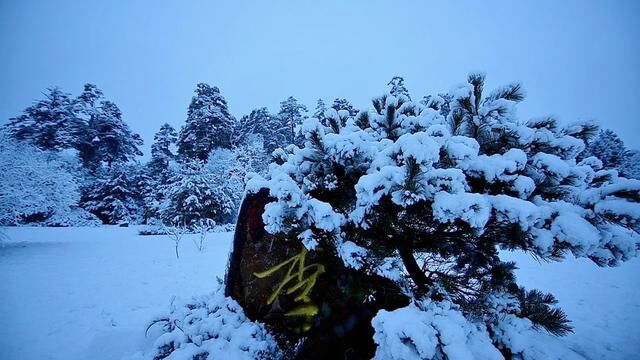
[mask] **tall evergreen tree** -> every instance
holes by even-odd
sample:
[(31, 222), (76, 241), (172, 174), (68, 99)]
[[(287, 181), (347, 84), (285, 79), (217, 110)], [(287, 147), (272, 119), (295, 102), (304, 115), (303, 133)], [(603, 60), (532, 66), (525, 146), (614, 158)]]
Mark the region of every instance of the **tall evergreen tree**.
[(333, 103), (331, 107), (337, 111), (344, 110), (348, 112), (350, 117), (354, 117), (357, 115), (358, 111), (347, 99), (341, 98), (336, 98)]
[(139, 148), (143, 143), (139, 135), (133, 132), (122, 118), (122, 114), (117, 105), (110, 101), (105, 99), (103, 93), (95, 84), (84, 84), (83, 92), (75, 100), (74, 108), (78, 118), (86, 125), (79, 139), (77, 146), (80, 158), (87, 169), (94, 172), (98, 170), (104, 161), (109, 168), (115, 163), (123, 163), (133, 160), (142, 154)]
[(128, 125), (122, 119), (122, 115), (118, 107), (113, 103), (109, 101), (102, 101), (100, 108), (96, 118), (88, 124), (93, 136), (91, 142), (94, 149), (96, 158), (101, 161), (105, 162), (109, 168), (115, 163), (124, 163), (133, 160), (137, 156), (143, 156), (143, 152), (138, 148), (144, 144), (139, 134), (132, 132)]
[(628, 151), (625, 163), (623, 164), (623, 168), (622, 175), (628, 178), (640, 179), (640, 150), (632, 150)]
[(140, 215), (140, 195), (136, 190), (136, 185), (134, 175), (133, 177), (129, 168), (117, 166), (109, 170), (83, 189), (83, 195), (80, 205), (84, 208), (98, 217), (104, 224), (113, 224), (133, 222), (138, 222)]
[(317, 101), (316, 107), (314, 111), (314, 113), (312, 117), (317, 119), (321, 122), (324, 117), (324, 113), (328, 108), (325, 102), (320, 98)]
[(401, 95), (407, 97), (408, 100), (412, 100), (407, 89), (404, 84), (404, 78), (399, 76), (395, 76), (389, 81), (390, 82), (386, 85), (389, 86), (389, 93), (393, 96), (397, 97)]
[(218, 87), (212, 87), (205, 83), (199, 83), (196, 88), (195, 93), (189, 106), (186, 123), (180, 132), (177, 144), (179, 155), (189, 159), (193, 159), (206, 160), (210, 152), (215, 148), (231, 148), (232, 135), (236, 120), (229, 112), (225, 98), (221, 95)]
[(88, 83), (84, 85), (83, 92), (77, 98), (75, 104), (76, 115), (81, 118), (86, 125), (85, 130), (79, 140), (77, 147), (81, 161), (86, 168), (93, 172), (97, 170), (101, 164), (101, 159), (99, 158), (97, 142), (98, 141), (97, 132), (95, 126), (101, 113), (100, 104), (105, 100), (102, 91), (93, 84)]
[(255, 135), (259, 135), (262, 139), (264, 144), (264, 148), (267, 153), (270, 153), (277, 148), (287, 145), (286, 131), (278, 131), (282, 125), (278, 116), (271, 114), (266, 107), (251, 110), (250, 114), (243, 116), (238, 123), (234, 133), (234, 147), (245, 145), (254, 140)]
[(628, 153), (623, 141), (619, 137), (616, 133), (611, 130), (607, 129), (600, 131), (597, 137), (590, 141), (583, 154), (583, 157), (594, 156), (601, 160), (604, 169), (616, 169), (622, 172), (622, 169), (625, 164)]
[(82, 121), (76, 117), (73, 100), (58, 87), (48, 89), (44, 99), (36, 101), (33, 105), (25, 109), (22, 115), (11, 119), (6, 127), (10, 135), (18, 140), (29, 142), (43, 150), (60, 150), (75, 147), (78, 142), (78, 138), (84, 129)]
[[(217, 164), (207, 164), (203, 161), (195, 160), (181, 163), (171, 179), (168, 185), (164, 187), (164, 203), (160, 208), (160, 216), (164, 223), (177, 226), (194, 226), (199, 220), (211, 219), (219, 223), (229, 222), (235, 209), (235, 203), (224, 185), (228, 183), (228, 174), (208, 171), (206, 165), (213, 166)], [(229, 157), (221, 156), (215, 156), (216, 161), (225, 161)], [(227, 149), (219, 148), (213, 152), (232, 153)]]
[(279, 132), (283, 134), (287, 134), (286, 138), (289, 144), (296, 144), (296, 129), (307, 117), (306, 113), (308, 111), (305, 105), (298, 103), (297, 99), (291, 96), (288, 97), (288, 98), (280, 103), (280, 110), (278, 114), (281, 124)]
[(154, 218), (158, 218), (160, 205), (165, 200), (164, 193), (164, 189), (168, 184), (173, 175), (171, 164), (176, 157), (172, 150), (177, 141), (177, 133), (171, 125), (164, 123), (154, 137), (154, 142), (151, 148), (151, 159), (146, 166), (146, 171), (141, 180), (141, 192), (144, 199), (143, 210), (144, 221)]
[(149, 171), (149, 175), (160, 180), (166, 180), (166, 174), (168, 170), (170, 162), (177, 156), (173, 153), (172, 148), (177, 143), (177, 132), (172, 126), (165, 122), (154, 136), (154, 142), (151, 147), (151, 159), (148, 164)]
[(99, 111), (99, 106), (104, 99), (104, 93), (94, 84), (88, 83), (83, 86), (83, 92), (77, 97), (76, 102), (76, 110), (80, 117), (82, 117), (88, 122), (91, 120), (96, 118)]

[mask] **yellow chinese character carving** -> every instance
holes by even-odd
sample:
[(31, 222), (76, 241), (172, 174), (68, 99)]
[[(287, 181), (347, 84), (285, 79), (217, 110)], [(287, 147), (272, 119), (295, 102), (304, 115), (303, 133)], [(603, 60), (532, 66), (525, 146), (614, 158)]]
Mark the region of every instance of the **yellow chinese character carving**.
[[(312, 264), (306, 265), (305, 261), (308, 250), (303, 246), (300, 253), (282, 262), (263, 272), (253, 274), (259, 278), (266, 278), (289, 264), (289, 268), (285, 276), (268, 299), (267, 304), (272, 304), (278, 296), (283, 291), (288, 295), (292, 294), (297, 291), (300, 291), (299, 295), (294, 298), (294, 302), (300, 302), (300, 305), (284, 314), (286, 316), (301, 316), (307, 319), (303, 326), (303, 331), (307, 331), (311, 326), (313, 318), (317, 314), (319, 309), (316, 305), (311, 303), (310, 293), (314, 286), (319, 275), (325, 272), (325, 267), (321, 264)], [(304, 274), (311, 272), (306, 278)]]

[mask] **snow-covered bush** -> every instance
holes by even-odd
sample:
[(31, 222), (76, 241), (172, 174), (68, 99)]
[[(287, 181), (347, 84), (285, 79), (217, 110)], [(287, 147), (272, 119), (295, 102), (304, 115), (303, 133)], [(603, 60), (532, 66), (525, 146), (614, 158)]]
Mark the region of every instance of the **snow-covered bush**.
[[(468, 320), (457, 306), (448, 301), (419, 301), (406, 307), (390, 311), (381, 310), (371, 322), (375, 330), (374, 340), (378, 346), (375, 359), (385, 360), (436, 359), (502, 359), (506, 358), (525, 359), (547, 359), (551, 360), (574, 359), (583, 359), (558, 338), (546, 332), (539, 331), (530, 320), (511, 314), (500, 314), (504, 302), (494, 308), (495, 324), (488, 330), (483, 323)], [(517, 307), (517, 302), (509, 305)]]
[(469, 322), (459, 310), (449, 302), (437, 302), (424, 301), (417, 304), (413, 303), (406, 307), (391, 311), (381, 310), (373, 320), (372, 324), (375, 330), (374, 340), (378, 346), (375, 359), (386, 360), (412, 360), (445, 358), (456, 359), (503, 359), (502, 355), (493, 345), (486, 330), (479, 325)]
[[(267, 232), (297, 236), (310, 251), (319, 246), (342, 258), (345, 265), (363, 272), (388, 276), (419, 305), (389, 313), (381, 312), (374, 322), (379, 358), (395, 351), (384, 347), (413, 342), (403, 354), (414, 354), (416, 358), (493, 358), (499, 352), (533, 360), (540, 354), (527, 343), (541, 338), (533, 333), (562, 335), (572, 330), (552, 295), (523, 289), (516, 284), (513, 263), (500, 261), (499, 249), (521, 249), (543, 260), (558, 261), (568, 254), (588, 258), (600, 266), (615, 266), (636, 256), (640, 245), (640, 181), (621, 178), (615, 170), (601, 170), (602, 163), (596, 158), (575, 159), (598, 129), (589, 123), (560, 127), (554, 118), (543, 118), (524, 121), (517, 118), (514, 106), (525, 98), (519, 84), (507, 85), (484, 96), (484, 75), (471, 73), (467, 83), (453, 89), (448, 97), (450, 110), (444, 118), (438, 102), (416, 103), (403, 96), (385, 95), (373, 100), (373, 108), (352, 118), (346, 112), (326, 111), (326, 126), (311, 118), (301, 127), (306, 139), (303, 149), (293, 146), (279, 153), (266, 178), (253, 177), (247, 185), (248, 192), (267, 187), (274, 201), (266, 205), (263, 218)], [(417, 312), (405, 325), (408, 333), (389, 324), (391, 318)], [(413, 326), (424, 328), (424, 332), (416, 332)]]
[(77, 206), (80, 197), (79, 187), (75, 178), (73, 166), (63, 158), (61, 154), (40, 150), (23, 142), (18, 142), (0, 133), (0, 201), (0, 225), (20, 225), (25, 224), (51, 226), (70, 226), (93, 225), (99, 222), (96, 218)]
[(138, 235), (145, 236), (166, 235), (166, 228), (160, 224), (161, 225), (155, 224), (145, 224), (147, 225), (143, 225), (139, 226), (137, 231)]
[(276, 342), (262, 324), (250, 321), (245, 315), (239, 304), (232, 299), (224, 296), (224, 291), (220, 288), (211, 294), (197, 297), (185, 302), (172, 302), (168, 314), (156, 318), (149, 327), (150, 331), (160, 328), (162, 332), (154, 342), (153, 349), (141, 358), (152, 360), (171, 359), (176, 360), (239, 359), (277, 359), (281, 358)]

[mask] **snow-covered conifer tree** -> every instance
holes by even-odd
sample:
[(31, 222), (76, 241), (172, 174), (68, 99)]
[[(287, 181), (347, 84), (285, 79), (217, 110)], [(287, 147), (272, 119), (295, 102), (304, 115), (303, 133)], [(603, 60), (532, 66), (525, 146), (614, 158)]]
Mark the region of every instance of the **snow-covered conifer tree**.
[(439, 112), (442, 116), (446, 118), (449, 114), (451, 110), (451, 102), (453, 98), (451, 94), (445, 93), (440, 93), (437, 95), (430, 95), (424, 96), (420, 103), (426, 107), (431, 108)]
[(397, 97), (403, 96), (410, 100), (412, 100), (407, 89), (404, 84), (404, 78), (399, 76), (394, 76), (387, 85), (389, 88), (389, 92), (392, 96)]
[(109, 101), (105, 101), (101, 103), (100, 112), (95, 120), (89, 123), (89, 127), (95, 134), (92, 139), (92, 143), (95, 148), (96, 157), (101, 161), (106, 162), (108, 169), (115, 163), (125, 163), (129, 161), (134, 160), (136, 156), (142, 156), (143, 154), (139, 147), (144, 143), (139, 134), (132, 132), (128, 125), (122, 119), (122, 115), (118, 107), (113, 103)]
[(279, 147), (283, 147), (287, 145), (287, 135), (286, 131), (280, 131), (282, 126), (278, 117), (270, 113), (266, 107), (251, 110), (250, 114), (243, 116), (238, 123), (237, 127), (234, 132), (234, 137), (233, 146), (239, 146), (246, 145), (252, 141), (256, 135), (262, 136), (265, 150), (268, 154)]
[(172, 171), (172, 176), (166, 185), (160, 187), (163, 193), (161, 197), (164, 202), (159, 208), (161, 218), (165, 223), (177, 226), (192, 227), (202, 220), (211, 219), (220, 224), (228, 223), (233, 221), (243, 195), (246, 176), (250, 173), (264, 173), (268, 162), (261, 135), (253, 134), (245, 138), (244, 143), (230, 149), (218, 148), (211, 152), (206, 162), (200, 161), (195, 161), (178, 164)]
[(46, 90), (45, 99), (39, 100), (24, 110), (22, 115), (11, 119), (5, 126), (11, 136), (18, 140), (28, 141), (42, 150), (61, 150), (75, 147), (81, 134), (84, 129), (82, 121), (76, 117), (73, 100), (57, 86)]
[(244, 143), (234, 147), (232, 151), (234, 155), (235, 169), (234, 173), (242, 183), (242, 187), (239, 191), (239, 196), (244, 190), (244, 179), (247, 174), (254, 173), (264, 174), (265, 171), (269, 162), (269, 149), (265, 149), (263, 136), (259, 134), (252, 134), (247, 137)]
[(84, 165), (90, 171), (94, 172), (101, 166), (101, 161), (99, 157), (98, 144), (99, 137), (95, 128), (92, 127), (97, 123), (98, 119), (101, 114), (100, 104), (104, 99), (103, 93), (96, 85), (87, 83), (84, 87), (83, 91), (76, 99), (74, 108), (77, 116), (81, 119), (85, 125), (85, 129), (79, 139), (77, 146), (78, 154)]
[(547, 117), (524, 121), (517, 118), (515, 108), (525, 97), (519, 84), (510, 84), (485, 95), (483, 74), (470, 74), (467, 82), (451, 91), (451, 111), (445, 119), (437, 109), (410, 101), (405, 94), (387, 95), (374, 99), (372, 109), (346, 121), (336, 118), (341, 114), (333, 113), (332, 126), (324, 126), (316, 119), (308, 119), (301, 128), (306, 140), (302, 148), (293, 147), (277, 164), (271, 164), (267, 179), (253, 178), (246, 187), (251, 192), (266, 187), (275, 200), (266, 206), (263, 218), (267, 232), (297, 236), (310, 251), (319, 247), (341, 258), (345, 265), (363, 272), (388, 277), (413, 301), (409, 307), (380, 312), (373, 320), (378, 359), (463, 358), (490, 359), (511, 358), (534, 359), (561, 359), (568, 355), (554, 345), (554, 335), (564, 335), (573, 328), (551, 294), (522, 288), (514, 278), (515, 263), (501, 261), (499, 249), (520, 249), (547, 261), (561, 261), (566, 255), (591, 259), (597, 266), (615, 266), (636, 256), (640, 247), (640, 181), (621, 178), (616, 170), (601, 170), (602, 163), (592, 156), (577, 162), (587, 139), (595, 134), (596, 127), (589, 123), (560, 126), (555, 119)]
[(313, 114), (312, 117), (318, 119), (318, 121), (322, 122), (324, 118), (324, 114), (328, 109), (328, 108), (325, 102), (320, 98), (317, 101), (317, 103)]
[(177, 133), (171, 125), (165, 123), (160, 128), (158, 132), (154, 135), (154, 142), (151, 147), (151, 159), (148, 164), (149, 174), (150, 176), (161, 183), (167, 182), (168, 178), (167, 173), (169, 169), (170, 162), (174, 160), (176, 155), (173, 152), (173, 148), (177, 141)]
[(626, 177), (636, 179), (640, 179), (640, 150), (630, 150), (627, 154), (622, 170), (622, 174)]
[[(205, 168), (205, 162), (198, 160), (189, 162), (179, 164), (168, 184), (163, 188), (165, 201), (160, 207), (160, 214), (162, 221), (168, 225), (188, 227), (195, 225), (201, 219), (211, 219), (219, 223), (225, 223), (231, 220), (237, 202), (227, 188), (220, 185), (220, 180), (228, 174), (220, 172), (214, 173)], [(215, 167), (223, 163), (227, 166), (232, 157), (231, 151), (227, 149), (219, 149), (214, 151), (217, 161), (212, 164), (206, 164), (216, 170), (221, 170)], [(222, 152), (228, 156), (223, 158)]]
[(159, 217), (159, 206), (164, 200), (164, 187), (168, 185), (169, 181), (172, 177), (172, 165), (176, 158), (173, 149), (177, 140), (177, 133), (171, 125), (164, 123), (154, 137), (154, 142), (151, 147), (151, 159), (146, 165), (146, 169), (142, 181), (143, 185), (142, 187), (144, 215), (145, 220)]
[(305, 105), (299, 103), (293, 96), (289, 96), (288, 98), (280, 103), (280, 109), (278, 115), (282, 124), (278, 130), (281, 134), (286, 134), (286, 137), (288, 144), (295, 144), (297, 138), (296, 129), (307, 117), (307, 109)]
[(231, 147), (232, 135), (236, 120), (229, 112), (225, 98), (221, 95), (218, 87), (212, 87), (206, 83), (201, 83), (196, 86), (195, 94), (192, 98), (188, 111), (186, 123), (180, 132), (177, 144), (179, 154), (188, 159), (206, 160), (209, 154), (213, 149), (218, 147), (227, 148)]
[(82, 120), (84, 128), (79, 137), (76, 148), (79, 152), (79, 156), (86, 168), (95, 174), (104, 162), (110, 168), (114, 163), (122, 164), (134, 160), (137, 155), (141, 157), (142, 153), (139, 148), (143, 143), (141, 137), (132, 131), (122, 118), (122, 113), (115, 103), (105, 99), (102, 91), (95, 84), (85, 84), (83, 91), (74, 101), (74, 110), (77, 118)]
[(337, 111), (344, 110), (348, 112), (349, 116), (354, 117), (358, 112), (359, 111), (355, 108), (353, 106), (347, 99), (341, 98), (336, 98), (331, 106), (331, 108), (335, 109)]
[(601, 160), (604, 169), (614, 169), (621, 171), (626, 162), (627, 150), (623, 142), (616, 133), (608, 129), (606, 130), (601, 130), (595, 138), (591, 141), (588, 144), (582, 155), (584, 157), (594, 156)]
[(122, 166), (116, 166), (102, 173), (92, 182), (83, 189), (83, 193), (81, 201), (81, 206), (96, 216), (105, 224), (134, 223), (139, 223), (142, 212), (140, 208), (141, 196), (139, 189), (138, 179), (130, 167)]

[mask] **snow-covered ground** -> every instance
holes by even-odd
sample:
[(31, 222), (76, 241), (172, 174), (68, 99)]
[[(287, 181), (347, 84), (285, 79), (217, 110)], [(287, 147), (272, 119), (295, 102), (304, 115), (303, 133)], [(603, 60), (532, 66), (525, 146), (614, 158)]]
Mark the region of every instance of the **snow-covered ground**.
[[(10, 228), (4, 230), (9, 239), (0, 250), (0, 359), (79, 359), (118, 359), (148, 347), (153, 339), (144, 337), (147, 322), (156, 314), (166, 309), (173, 296), (187, 297), (212, 291), (216, 286), (216, 277), (223, 277), (232, 237), (231, 233), (209, 234), (205, 250), (199, 253), (190, 236), (183, 238), (180, 248), (180, 259), (176, 259), (172, 241), (164, 236), (138, 236), (135, 228), (101, 227), (97, 228)], [(504, 256), (519, 263), (518, 275), (522, 284), (554, 293), (574, 323), (576, 332), (566, 338), (572, 348), (589, 359), (635, 359), (640, 352), (640, 261), (635, 260), (614, 269), (602, 269), (587, 261), (570, 259), (562, 263), (540, 264), (522, 253), (511, 253)]]
[(216, 276), (223, 276), (232, 235), (228, 233), (209, 234), (204, 252), (198, 252), (190, 235), (185, 236), (180, 243), (180, 259), (176, 259), (173, 242), (167, 236), (138, 236), (135, 228), (100, 227), (96, 228), (11, 228), (3, 230), (10, 239), (0, 251), (0, 359), (6, 360), (56, 359), (67, 360), (105, 359), (113, 360), (140, 350), (154, 339), (144, 339), (145, 325), (156, 314), (167, 309), (173, 295), (185, 297), (212, 291), (217, 283)]

